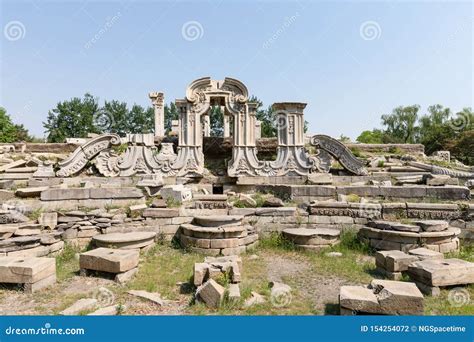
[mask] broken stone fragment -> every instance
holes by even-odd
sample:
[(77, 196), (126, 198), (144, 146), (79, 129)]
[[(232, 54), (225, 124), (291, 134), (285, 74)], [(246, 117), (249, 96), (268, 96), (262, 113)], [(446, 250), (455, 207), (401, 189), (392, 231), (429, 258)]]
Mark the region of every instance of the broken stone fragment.
[(91, 298), (84, 298), (77, 301), (71, 306), (60, 312), (60, 315), (76, 315), (84, 311), (92, 310), (96, 308), (98, 303), (97, 299)]
[(239, 284), (230, 284), (228, 290), (228, 297), (230, 301), (236, 301), (240, 300), (241, 296), (240, 293), (240, 289)]
[(370, 286), (373, 290), (378, 300), (380, 307), (380, 312), (384, 314), (393, 315), (422, 315), (424, 308), (424, 298), (422, 294), (415, 284), (407, 282), (374, 279), (371, 283)]
[(131, 290), (127, 292), (127, 293), (131, 295), (145, 299), (146, 299), (161, 306), (165, 305), (165, 301), (162, 299), (160, 294), (158, 293), (153, 293), (145, 291), (139, 290)]
[(225, 292), (224, 287), (219, 284), (214, 280), (210, 279), (196, 290), (196, 298), (200, 300), (205, 303), (208, 307), (213, 308), (218, 308), (221, 304), (223, 300)]
[(252, 291), (251, 293), (251, 297), (249, 298), (245, 301), (243, 306), (246, 308), (256, 305), (265, 303), (266, 301), (264, 297), (256, 292)]

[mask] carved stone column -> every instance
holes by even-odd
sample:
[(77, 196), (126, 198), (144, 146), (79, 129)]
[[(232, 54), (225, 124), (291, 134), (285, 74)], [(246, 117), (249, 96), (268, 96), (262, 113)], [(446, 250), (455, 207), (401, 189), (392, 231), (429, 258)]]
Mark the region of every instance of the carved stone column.
[(210, 120), (210, 116), (208, 115), (204, 115), (203, 118), (203, 136), (206, 137), (210, 137), (211, 133)]
[(261, 122), (260, 120), (256, 120), (255, 123), (255, 139), (257, 140), (261, 138)]
[(278, 143), (277, 158), (271, 167), (279, 170), (278, 175), (304, 175), (308, 173), (311, 168), (311, 163), (306, 154), (304, 147), (304, 120), (303, 111), (307, 104), (304, 103), (283, 102), (285, 103), (275, 103), (272, 107), (277, 121)]
[(155, 136), (159, 137), (163, 137), (165, 135), (164, 118), (164, 94), (160, 92), (152, 92), (148, 94), (151, 100), (154, 107), (155, 121)]
[(230, 116), (225, 114), (224, 115), (224, 124), (223, 122), (224, 128), (223, 137), (225, 138), (230, 137)]

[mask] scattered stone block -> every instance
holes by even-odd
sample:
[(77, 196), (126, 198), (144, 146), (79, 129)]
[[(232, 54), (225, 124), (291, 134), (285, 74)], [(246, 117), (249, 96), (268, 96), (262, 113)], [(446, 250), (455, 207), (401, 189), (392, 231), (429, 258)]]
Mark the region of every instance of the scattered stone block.
[(224, 287), (223, 287), (214, 280), (210, 279), (205, 283), (198, 288), (196, 292), (196, 297), (204, 302), (208, 307), (213, 308), (218, 308), (221, 304), (224, 298), (225, 291)]
[(56, 282), (56, 263), (54, 258), (29, 258), (7, 257), (0, 257), (0, 283), (6, 283), (23, 284), (25, 292), (32, 293), (51, 285)]
[(50, 227), (48, 228), (53, 229), (57, 226), (58, 222), (58, 216), (57, 212), (42, 212), (39, 217), (38, 220), (39, 224), (40, 224), (44, 227)]
[(138, 267), (136, 267), (128, 271), (121, 273), (116, 273), (114, 281), (120, 284), (124, 284), (131, 280), (135, 275), (138, 271)]
[(419, 260), (432, 259), (444, 259), (444, 254), (439, 252), (434, 251), (426, 248), (420, 247), (422, 248), (417, 248), (409, 250), (408, 253), (411, 255), (416, 256)]
[(145, 299), (150, 301), (161, 306), (165, 305), (165, 301), (162, 299), (160, 294), (158, 293), (153, 293), (145, 291), (139, 290), (131, 290), (127, 292), (127, 293), (131, 295)]
[(375, 313), (379, 313), (379, 305), (378, 300), (376, 296), (371, 289), (361, 286), (343, 286), (340, 288), (339, 301), (340, 307), (350, 311), (350, 312)]
[(382, 268), (386, 271), (391, 272), (402, 272), (408, 270), (408, 265), (415, 261), (419, 260), (416, 256), (410, 255), (398, 250), (393, 250), (391, 251), (381, 251), (377, 252), (375, 257), (376, 259), (376, 265), (381, 268)]
[(280, 199), (276, 197), (269, 197), (264, 200), (263, 207), (284, 207), (284, 202)]
[(60, 315), (77, 315), (81, 313), (82, 312), (95, 309), (97, 307), (98, 303), (97, 299), (91, 298), (84, 298), (77, 301), (71, 306), (64, 310), (60, 312)]
[(429, 186), (436, 186), (455, 185), (459, 185), (459, 182), (457, 178), (453, 178), (448, 175), (430, 175), (427, 179), (426, 184)]
[(342, 286), (340, 290), (339, 301), (340, 302), (341, 314), (372, 314), (395, 315), (422, 315), (424, 305), (423, 300), (423, 296), (414, 283), (386, 280), (382, 280), (374, 279), (369, 286)]
[(142, 214), (144, 218), (171, 218), (179, 216), (179, 209), (177, 208), (149, 208), (144, 210)]
[(104, 248), (98, 248), (93, 250), (80, 254), (80, 268), (84, 270), (91, 270), (110, 273), (123, 273), (137, 267), (139, 260), (139, 252), (136, 250), (128, 250)]
[(236, 301), (240, 300), (241, 297), (239, 284), (230, 284), (228, 290), (228, 297), (230, 301)]
[(18, 225), (16, 224), (12, 224), (8, 225), (0, 225), (0, 240), (4, 240), (10, 238), (18, 228)]
[(430, 232), (435, 232), (444, 231), (448, 229), (450, 224), (446, 221), (438, 220), (424, 220), (422, 221), (416, 221), (413, 223), (419, 226), (420, 226), (423, 231)]
[(116, 305), (111, 305), (113, 306), (109, 306), (101, 308), (93, 312), (88, 314), (88, 316), (114, 316), (118, 314), (118, 309)]
[(414, 283), (395, 281), (374, 279), (370, 285), (377, 297), (380, 307), (381, 313), (392, 315), (423, 315), (424, 305), (424, 299), (422, 294)]
[(417, 282), (433, 287), (441, 287), (470, 284), (474, 283), (474, 263), (459, 259), (428, 259), (413, 263), (409, 266), (408, 273), (410, 277)]
[(42, 192), (48, 189), (50, 187), (32, 187), (28, 188), (21, 188), (16, 190), (15, 193), (16, 197), (27, 198), (40, 197), (41, 193)]
[(239, 194), (238, 199), (244, 206), (249, 207), (255, 207), (257, 206), (257, 202), (250, 196), (245, 194)]
[(163, 187), (160, 191), (161, 197), (166, 200), (170, 198), (174, 200), (174, 201), (181, 202), (190, 201), (192, 198), (192, 192), (190, 188), (188, 188), (181, 184), (177, 184), (179, 185), (167, 185)]

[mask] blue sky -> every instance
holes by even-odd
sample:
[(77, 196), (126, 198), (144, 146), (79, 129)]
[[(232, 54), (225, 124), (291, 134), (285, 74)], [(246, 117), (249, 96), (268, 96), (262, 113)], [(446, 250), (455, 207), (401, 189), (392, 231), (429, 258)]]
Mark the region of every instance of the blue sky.
[(44, 136), (42, 124), (48, 112), (57, 102), (89, 92), (103, 100), (117, 99), (132, 104), (149, 105), (148, 92), (154, 90), (164, 91), (166, 103), (184, 97), (186, 87), (194, 79), (207, 76), (217, 79), (228, 77), (237, 78), (246, 84), (250, 93), (259, 97), (266, 106), (274, 102), (291, 101), (307, 102), (305, 116), (310, 124), (310, 132), (327, 134), (337, 137), (343, 134), (355, 139), (362, 130), (380, 126), (380, 115), (389, 112), (398, 105), (420, 104), (424, 113), (428, 105), (439, 103), (458, 111), (467, 106), (473, 107), (473, 29), (474, 15), (472, 2), (358, 1), (225, 1), (14, 1), (2, 0), (0, 9), (1, 37), (1, 73), (0, 106), (5, 107), (16, 122), (23, 123), (35, 136)]

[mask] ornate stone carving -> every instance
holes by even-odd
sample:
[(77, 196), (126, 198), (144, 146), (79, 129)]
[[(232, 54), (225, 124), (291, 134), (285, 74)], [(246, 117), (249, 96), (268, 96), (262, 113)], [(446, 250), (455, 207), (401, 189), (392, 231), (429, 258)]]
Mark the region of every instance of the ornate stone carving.
[(55, 173), (59, 177), (66, 177), (74, 175), (83, 169), (87, 164), (91, 160), (98, 154), (114, 145), (119, 145), (121, 141), (119, 136), (116, 134), (104, 134), (94, 138), (77, 148), (66, 160), (59, 162), (60, 169)]
[(311, 172), (322, 173), (329, 173), (332, 162), (332, 158), (330, 154), (324, 150), (320, 149), (317, 149), (315, 153), (309, 157), (312, 166), (311, 168)]
[(366, 175), (368, 174), (367, 170), (362, 162), (354, 156), (350, 150), (344, 145), (338, 141), (326, 135), (314, 135), (311, 139), (311, 145), (315, 146), (327, 152), (337, 160), (345, 169), (354, 174), (359, 175)]
[(173, 150), (173, 143), (163, 143), (159, 153), (156, 147), (142, 146), (137, 146), (133, 145), (128, 147), (123, 156), (119, 156), (110, 149), (100, 153), (96, 159), (95, 164), (99, 172), (106, 177), (125, 176), (131, 176), (137, 174), (147, 175), (154, 174), (159, 174), (163, 176), (174, 176), (177, 172), (173, 165), (177, 157)]

